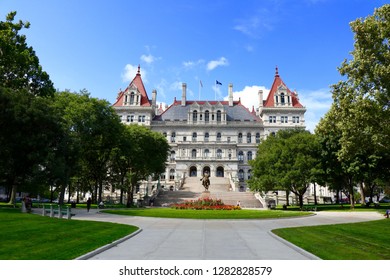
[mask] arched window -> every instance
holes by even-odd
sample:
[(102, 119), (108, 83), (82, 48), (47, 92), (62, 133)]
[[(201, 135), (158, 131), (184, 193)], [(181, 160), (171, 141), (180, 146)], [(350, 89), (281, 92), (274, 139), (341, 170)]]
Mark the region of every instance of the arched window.
[(205, 136), (204, 140), (205, 142), (209, 142), (209, 134), (210, 133), (206, 132), (204, 138)]
[(221, 149), (217, 149), (217, 159), (222, 159), (222, 150)]
[(239, 182), (240, 181), (244, 181), (244, 170), (242, 169), (240, 169), (238, 173)]
[(251, 133), (247, 133), (247, 143), (251, 143)]
[(217, 112), (217, 122), (221, 122), (221, 112), (219, 109)]
[(197, 141), (197, 133), (195, 132), (193, 132), (192, 137), (192, 141), (195, 142)]
[(209, 149), (205, 149), (204, 152), (204, 158), (208, 158), (210, 156), (210, 152)]
[(170, 179), (170, 180), (174, 180), (175, 178), (175, 169), (170, 169), (169, 175)]
[(209, 112), (207, 109), (205, 112), (205, 122), (208, 123), (209, 121)]
[(243, 151), (239, 151), (238, 154), (238, 158), (239, 162), (243, 162), (244, 160), (244, 155)]
[(196, 149), (192, 149), (191, 154), (192, 158), (196, 158), (197, 154), (197, 150)]
[(135, 95), (134, 92), (131, 92), (130, 97), (130, 105), (133, 105), (134, 103), (134, 99)]
[(239, 133), (238, 136), (238, 143), (242, 143), (242, 137), (243, 137), (242, 133)]
[(218, 132), (216, 138), (217, 142), (220, 142), (221, 140), (221, 134), (222, 133)]
[(248, 161), (251, 160), (252, 160), (253, 155), (252, 151), (248, 151), (247, 156)]
[(193, 113), (193, 122), (197, 122), (197, 115), (198, 115), (196, 110), (194, 110)]
[(260, 133), (256, 133), (256, 143), (260, 143)]

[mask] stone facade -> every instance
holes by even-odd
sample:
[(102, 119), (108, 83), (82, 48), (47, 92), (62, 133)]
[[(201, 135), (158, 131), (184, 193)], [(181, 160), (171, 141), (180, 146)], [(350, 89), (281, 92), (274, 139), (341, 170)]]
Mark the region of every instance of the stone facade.
[(258, 144), (265, 138), (281, 129), (297, 127), (305, 127), (304, 115), (306, 110), (300, 103), (296, 92), (290, 91), (280, 77), (277, 68), (271, 89), (266, 100), (263, 100), (263, 91), (253, 92), (254, 98), (258, 98), (259, 104), (257, 108), (248, 109), (239, 101), (233, 101), (233, 84), (228, 85), (228, 101), (187, 101), (187, 86), (183, 82), (181, 100), (175, 100), (168, 108), (156, 107), (157, 91), (153, 90), (150, 101), (141, 78), (140, 67), (138, 73), (126, 89), (119, 92), (113, 107), (120, 116), (122, 122), (126, 124), (133, 124), (144, 125), (155, 131), (162, 133), (167, 139), (171, 147), (171, 151), (167, 161), (166, 172), (161, 175), (161, 184), (177, 188), (182, 178), (189, 177), (201, 177), (205, 171), (212, 177), (225, 177), (230, 179), (241, 192), (246, 190), (246, 180), (250, 178), (251, 172), (249, 161), (255, 158)]

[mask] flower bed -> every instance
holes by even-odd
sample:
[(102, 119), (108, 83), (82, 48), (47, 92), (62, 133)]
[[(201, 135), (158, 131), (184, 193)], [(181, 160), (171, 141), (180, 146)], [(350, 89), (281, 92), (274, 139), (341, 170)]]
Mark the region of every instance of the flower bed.
[(240, 206), (229, 205), (225, 205), (222, 201), (221, 199), (217, 199), (203, 198), (205, 199), (192, 200), (177, 204), (173, 204), (172, 203), (171, 208), (178, 209), (185, 209), (204, 210), (241, 210)]

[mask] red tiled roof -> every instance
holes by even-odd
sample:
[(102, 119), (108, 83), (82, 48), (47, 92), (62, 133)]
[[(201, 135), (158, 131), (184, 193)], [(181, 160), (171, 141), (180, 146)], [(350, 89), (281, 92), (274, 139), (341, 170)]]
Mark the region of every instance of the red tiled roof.
[(296, 93), (291, 91), (290, 90), (283, 81), (280, 77), (278, 72), (278, 68), (276, 67), (275, 79), (274, 80), (273, 84), (266, 100), (263, 105), (265, 107), (273, 107), (275, 106), (274, 101), (274, 96), (278, 88), (282, 85), (286, 88), (288, 93), (291, 95), (292, 99), (292, 103), (293, 107), (296, 107), (303, 108), (302, 104), (300, 104), (298, 97)]
[(124, 100), (124, 94), (128, 88), (132, 86), (133, 85), (138, 89), (141, 94), (141, 106), (151, 106), (148, 96), (141, 77), (140, 70), (140, 66), (138, 66), (138, 70), (136, 75), (127, 88), (123, 91), (119, 92), (116, 102), (113, 105), (114, 107), (119, 106), (123, 106)]

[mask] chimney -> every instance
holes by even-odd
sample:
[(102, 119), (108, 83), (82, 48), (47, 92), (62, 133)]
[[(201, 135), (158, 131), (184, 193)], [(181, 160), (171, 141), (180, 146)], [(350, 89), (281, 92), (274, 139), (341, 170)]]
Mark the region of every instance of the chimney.
[(228, 91), (229, 97), (229, 106), (232, 107), (233, 105), (233, 84), (231, 83), (230, 82)]
[(263, 104), (263, 90), (259, 90), (258, 92), (259, 104), (259, 109), (257, 113), (259, 117), (260, 116), (261, 117), (262, 116)]
[(155, 88), (152, 92), (152, 107), (156, 108), (156, 102), (157, 92)]
[(259, 90), (258, 92), (259, 102), (259, 106), (260, 108), (263, 107), (263, 90)]
[(181, 105), (184, 106), (186, 105), (186, 83), (182, 83), (182, 94)]

